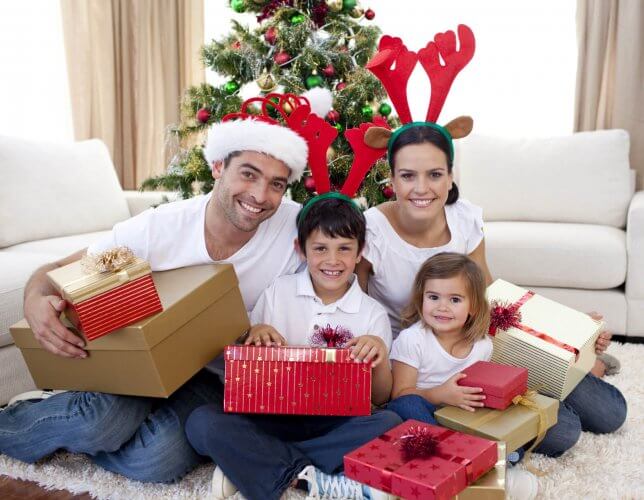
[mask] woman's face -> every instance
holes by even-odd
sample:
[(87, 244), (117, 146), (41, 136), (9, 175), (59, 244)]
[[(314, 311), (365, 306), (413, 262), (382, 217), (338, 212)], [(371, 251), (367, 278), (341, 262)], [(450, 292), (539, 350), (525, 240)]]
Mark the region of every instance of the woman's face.
[(453, 181), (452, 174), (448, 172), (448, 164), (446, 155), (442, 150), (430, 143), (406, 145), (395, 153), (394, 161), (395, 169), (392, 178), (392, 182), (396, 197), (396, 202), (402, 211), (403, 217), (419, 221), (430, 220), (438, 216), (443, 210)]

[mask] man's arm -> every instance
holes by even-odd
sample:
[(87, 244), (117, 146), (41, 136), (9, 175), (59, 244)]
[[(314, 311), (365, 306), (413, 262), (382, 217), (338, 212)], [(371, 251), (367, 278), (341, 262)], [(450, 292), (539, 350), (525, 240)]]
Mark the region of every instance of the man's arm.
[(41, 267), (35, 271), (25, 286), (24, 299), (24, 315), (32, 330), (35, 337), (44, 349), (61, 356), (73, 358), (83, 358), (88, 355), (82, 348), (85, 344), (83, 340), (66, 328), (60, 320), (60, 315), (66, 307), (66, 302), (60, 296), (57, 291), (50, 283), (46, 275), (47, 272), (80, 259), (85, 254), (86, 248), (67, 257)]

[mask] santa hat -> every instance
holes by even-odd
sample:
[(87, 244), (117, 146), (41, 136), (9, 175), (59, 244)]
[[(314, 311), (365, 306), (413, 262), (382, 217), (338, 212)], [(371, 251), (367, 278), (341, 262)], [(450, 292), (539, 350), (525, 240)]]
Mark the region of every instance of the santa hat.
[[(322, 119), (331, 108), (332, 100), (331, 94), (327, 89), (315, 88), (299, 96), (273, 93), (263, 97), (257, 97), (246, 100), (242, 105), (240, 112), (223, 116), (222, 121), (211, 126), (204, 151), (205, 157), (209, 165), (217, 161), (223, 161), (232, 153), (238, 151), (254, 151), (266, 154), (284, 162), (291, 171), (287, 181), (294, 182), (300, 178), (307, 164), (311, 145), (315, 143), (315, 135), (312, 131), (321, 125)], [(247, 112), (252, 104), (260, 104), (259, 115), (255, 108), (251, 114)], [(278, 120), (275, 116), (281, 116), (283, 124)], [(272, 110), (273, 116), (268, 112)]]

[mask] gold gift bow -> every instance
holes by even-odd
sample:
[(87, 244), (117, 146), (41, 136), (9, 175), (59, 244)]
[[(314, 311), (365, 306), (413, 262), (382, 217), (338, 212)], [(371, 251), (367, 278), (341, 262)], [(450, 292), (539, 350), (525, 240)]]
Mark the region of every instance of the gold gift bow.
[(136, 262), (136, 257), (129, 247), (116, 247), (96, 255), (86, 254), (82, 257), (80, 264), (82, 271), (87, 275), (71, 281), (62, 286), (62, 290), (66, 293), (73, 293), (74, 290), (92, 285), (102, 280), (102, 273), (111, 272), (120, 284), (129, 281), (131, 277), (129, 270), (124, 268)]

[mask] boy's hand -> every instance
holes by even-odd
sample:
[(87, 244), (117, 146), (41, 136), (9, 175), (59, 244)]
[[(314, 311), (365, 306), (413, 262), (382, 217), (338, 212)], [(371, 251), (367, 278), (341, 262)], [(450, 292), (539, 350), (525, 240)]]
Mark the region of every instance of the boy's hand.
[[(602, 330), (597, 338), (596, 342), (595, 347), (596, 354), (600, 354), (607, 349), (611, 342), (612, 333), (606, 330)], [(593, 311), (588, 313), (591, 318), (597, 321), (601, 321), (604, 317), (598, 313)]]
[(485, 395), (480, 394), (483, 390), (482, 388), (461, 386), (457, 384), (458, 380), (466, 377), (467, 375), (463, 373), (457, 373), (451, 377), (443, 384), (440, 387), (442, 391), (442, 402), (449, 405), (458, 407), (468, 411), (474, 411), (478, 407), (483, 407), (484, 405), (481, 401), (485, 399)]
[(248, 336), (243, 345), (249, 345), (253, 344), (257, 346), (265, 345), (266, 346), (280, 346), (287, 345), (286, 340), (272, 326), (264, 324), (259, 324), (251, 327), (249, 331)]
[(352, 347), (351, 356), (357, 362), (372, 362), (372, 368), (376, 367), (380, 363), (388, 358), (388, 352), (387, 347), (384, 342), (380, 337), (372, 335), (363, 335), (358, 337), (353, 338), (347, 342), (346, 347)]

